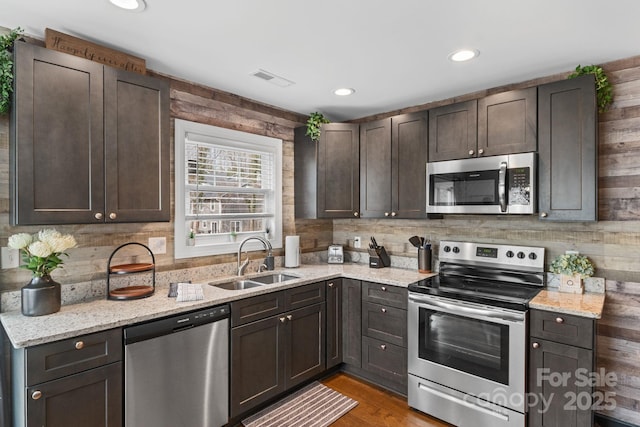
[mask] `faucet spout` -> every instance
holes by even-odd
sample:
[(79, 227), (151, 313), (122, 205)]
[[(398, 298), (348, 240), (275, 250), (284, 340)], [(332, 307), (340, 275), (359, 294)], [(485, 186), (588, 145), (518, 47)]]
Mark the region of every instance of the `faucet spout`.
[(262, 243), (264, 248), (268, 253), (270, 257), (272, 252), (272, 247), (271, 243), (267, 240), (259, 236), (249, 236), (242, 241), (239, 246), (237, 254), (237, 266), (238, 276), (242, 276), (244, 273), (244, 271), (249, 262), (249, 258), (248, 254), (244, 262), (241, 261), (241, 256), (243, 247), (247, 241), (253, 240), (257, 240)]

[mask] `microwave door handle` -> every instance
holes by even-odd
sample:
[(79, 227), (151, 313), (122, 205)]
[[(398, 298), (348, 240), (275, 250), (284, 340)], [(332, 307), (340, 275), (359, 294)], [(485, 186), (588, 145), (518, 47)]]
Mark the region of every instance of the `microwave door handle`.
[(501, 162), (499, 172), (498, 191), (498, 195), (500, 206), (501, 212), (507, 212), (506, 189), (507, 162)]

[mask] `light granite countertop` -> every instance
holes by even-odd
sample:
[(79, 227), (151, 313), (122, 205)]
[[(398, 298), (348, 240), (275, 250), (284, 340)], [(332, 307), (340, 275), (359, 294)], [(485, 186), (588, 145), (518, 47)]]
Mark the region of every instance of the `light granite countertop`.
[(577, 294), (565, 293), (550, 289), (543, 289), (529, 304), (530, 308), (580, 316), (590, 318), (600, 319), (602, 314), (605, 298), (605, 293), (591, 293)]
[[(230, 291), (207, 285), (208, 281), (219, 283), (238, 277), (217, 277), (203, 282), (204, 300), (177, 303), (175, 298), (168, 298), (168, 285), (157, 286), (154, 294), (147, 298), (124, 301), (101, 299), (62, 306), (59, 312), (45, 316), (31, 317), (23, 316), (20, 311), (11, 311), (0, 314), (0, 319), (13, 346), (17, 348), (28, 347), (109, 329), (128, 325), (225, 303), (249, 297), (294, 287), (319, 281), (342, 277), (404, 287), (436, 274), (421, 274), (414, 270), (395, 268), (372, 269), (363, 264), (305, 265), (292, 269), (279, 269), (275, 271), (299, 276), (299, 279), (242, 290)], [(257, 275), (246, 274), (245, 278), (250, 278)]]

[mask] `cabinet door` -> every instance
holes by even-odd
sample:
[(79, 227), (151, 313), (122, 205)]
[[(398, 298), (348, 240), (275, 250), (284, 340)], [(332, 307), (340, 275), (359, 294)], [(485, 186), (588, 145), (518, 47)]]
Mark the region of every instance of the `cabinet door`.
[(476, 157), (477, 135), (477, 100), (470, 101), (448, 105), (429, 110), (429, 162), (438, 161)]
[(370, 302), (365, 302), (362, 308), (363, 312), (362, 329), (363, 335), (381, 340), (402, 347), (407, 347), (407, 311), (386, 305), (375, 304)]
[(318, 181), (317, 186), (318, 208), (318, 218), (350, 218), (359, 216), (359, 125), (347, 124), (330, 124), (322, 125), (318, 149)]
[(94, 62), (22, 42), (16, 42), (14, 47), (15, 63), (15, 90), (13, 99), (11, 137), (11, 207), (11, 222), (18, 225), (38, 224), (87, 223), (96, 222), (94, 214), (102, 214), (104, 207), (104, 192), (103, 77), (103, 65)]
[(287, 343), (285, 357), (286, 376), (285, 387), (288, 389), (325, 371), (325, 362), (326, 358), (325, 351), (325, 304), (321, 303), (289, 312), (285, 315), (286, 321), (283, 325), (286, 329)]
[(343, 362), (342, 361), (342, 279), (327, 280), (326, 289), (326, 365), (327, 369), (334, 367)]
[(488, 156), (526, 152), (535, 152), (537, 148), (537, 91), (536, 87), (526, 89), (510, 91), (488, 96), (478, 100), (478, 156)]
[(407, 391), (407, 348), (390, 344), (386, 342), (364, 336), (362, 339), (363, 343), (363, 354), (362, 367), (364, 370), (382, 378), (386, 384), (402, 394), (406, 395)]
[(344, 362), (357, 367), (361, 367), (362, 348), (361, 305), (362, 300), (361, 293), (361, 285), (360, 281), (352, 279), (342, 279), (343, 293), (342, 318), (343, 338), (343, 360)]
[(597, 221), (598, 207), (598, 190), (597, 183), (598, 171), (597, 160), (598, 128), (595, 83), (593, 75), (585, 75), (579, 77), (539, 86), (538, 91), (538, 141), (539, 150), (538, 163), (539, 195), (538, 204), (541, 219), (564, 221)]
[[(576, 378), (577, 369), (584, 369), (588, 372), (592, 372), (594, 367), (593, 351), (531, 337), (529, 376), (529, 395), (542, 396), (549, 405), (545, 408), (542, 399), (534, 399), (538, 404), (529, 408), (528, 414), (529, 426), (534, 427), (588, 427), (592, 425), (593, 419), (593, 413), (590, 409), (592, 388)], [(567, 380), (562, 380), (560, 376), (565, 376)]]
[(106, 201), (105, 220), (109, 222), (170, 221), (169, 168), (170, 145), (169, 136), (169, 88), (166, 82), (131, 72), (105, 67), (105, 89)]
[(122, 363), (118, 362), (109, 365), (33, 386), (26, 389), (27, 415), (26, 427), (61, 427), (76, 426), (117, 427), (122, 426), (123, 413), (122, 408), (123, 389), (122, 384)]
[(392, 188), (391, 175), (392, 171), (391, 152), (391, 119), (385, 119), (360, 125), (360, 204), (361, 216), (367, 218), (382, 218), (391, 216), (391, 196)]
[(426, 113), (422, 112), (391, 117), (391, 197), (391, 216), (399, 218), (426, 218), (426, 163), (428, 159), (427, 153), (428, 149)]
[(230, 399), (231, 405), (230, 409), (231, 417), (238, 416), (245, 412), (285, 391), (285, 366), (284, 347), (286, 343), (284, 335), (284, 328), (280, 325), (286, 321), (285, 315), (279, 315), (231, 329), (231, 344)]

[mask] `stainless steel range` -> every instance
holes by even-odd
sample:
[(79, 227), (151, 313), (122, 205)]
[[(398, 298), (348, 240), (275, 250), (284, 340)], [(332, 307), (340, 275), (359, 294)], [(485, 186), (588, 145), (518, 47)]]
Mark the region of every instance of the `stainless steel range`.
[(525, 394), (527, 319), (529, 302), (545, 284), (544, 261), (545, 248), (446, 241), (441, 241), (439, 251), (440, 268), (439, 275), (409, 286), (408, 329), (408, 365), (409, 377), (408, 400), (410, 406), (460, 427), (521, 427), (525, 426), (526, 400)]

